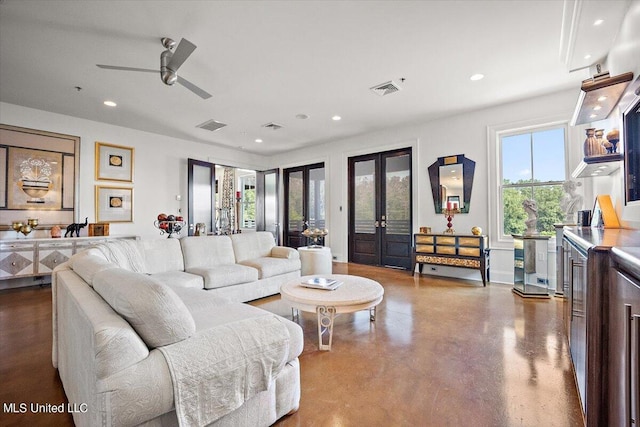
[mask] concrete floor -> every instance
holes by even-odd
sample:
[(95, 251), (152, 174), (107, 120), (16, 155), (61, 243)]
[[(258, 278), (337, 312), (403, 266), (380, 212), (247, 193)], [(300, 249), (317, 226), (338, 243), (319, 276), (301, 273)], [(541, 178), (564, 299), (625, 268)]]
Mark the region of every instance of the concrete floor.
[[(336, 263), (334, 273), (361, 275), (378, 281), (385, 287), (385, 298), (378, 307), (376, 322), (370, 322), (368, 311), (340, 315), (335, 322), (332, 352), (318, 352), (316, 315), (302, 312), (299, 321), (305, 332), (305, 346), (301, 358), (301, 404), (297, 412), (280, 420), (278, 426), (580, 426), (583, 422), (563, 329), (561, 299), (525, 300), (513, 294), (509, 286), (493, 284), (482, 287), (481, 282), (442, 279), (429, 276), (413, 277), (405, 271)], [(0, 398), (1, 402), (65, 402), (64, 392), (51, 361), (51, 294), (50, 287), (0, 291)], [(10, 414), (0, 411), (0, 425), (60, 426), (74, 425), (69, 414)], [(291, 309), (277, 296), (251, 303), (291, 319)]]

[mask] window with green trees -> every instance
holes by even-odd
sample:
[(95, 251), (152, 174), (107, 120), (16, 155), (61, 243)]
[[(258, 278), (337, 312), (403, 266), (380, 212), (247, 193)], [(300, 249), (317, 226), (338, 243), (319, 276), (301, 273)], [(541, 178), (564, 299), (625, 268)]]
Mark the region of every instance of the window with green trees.
[(558, 126), (550, 128), (542, 128), (516, 133), (504, 133), (500, 136), (501, 180), (500, 190), (502, 214), (502, 230), (505, 236), (513, 234), (521, 234), (526, 230), (525, 221), (527, 217), (522, 204), (525, 199), (533, 199), (537, 205), (537, 231), (544, 235), (554, 235), (554, 223), (562, 222), (563, 214), (559, 205), (563, 194), (562, 185), (566, 177), (565, 145), (566, 126)]

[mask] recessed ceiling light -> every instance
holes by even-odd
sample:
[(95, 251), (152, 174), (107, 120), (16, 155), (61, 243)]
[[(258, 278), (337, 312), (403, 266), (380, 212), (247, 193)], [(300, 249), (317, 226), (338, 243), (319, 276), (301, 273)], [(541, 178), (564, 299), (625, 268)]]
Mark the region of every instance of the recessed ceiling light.
[(256, 141), (254, 142), (258, 143), (262, 143), (263, 141), (263, 140), (259, 138), (254, 140)]
[(595, 105), (597, 106), (594, 106), (593, 110), (596, 111), (600, 110), (602, 107), (599, 105)]
[(595, 26), (599, 26), (600, 25), (605, 21), (601, 19), (596, 19), (598, 20), (594, 21), (593, 25)]
[(592, 114), (588, 117), (592, 118), (596, 118), (597, 116), (597, 114)]
[(476, 81), (480, 80), (484, 78), (484, 75), (479, 73), (477, 74), (475, 74), (470, 77), (470, 80), (475, 81)]
[(309, 118), (309, 115), (301, 113), (302, 114), (298, 114), (295, 116), (297, 119), (304, 120), (305, 120)]
[(115, 102), (107, 100), (108, 101), (104, 101), (104, 105), (111, 107), (114, 107), (118, 105)]
[(584, 59), (589, 59), (592, 57), (590, 56), (592, 55), (588, 54), (584, 56)]
[(607, 99), (607, 97), (605, 96), (599, 96), (601, 97), (597, 98), (597, 101), (601, 102)]
[(591, 176), (596, 176), (599, 174), (596, 172), (592, 173), (591, 172)]
[(341, 120), (341, 116), (338, 115), (334, 115), (332, 118), (332, 120), (337, 121)]

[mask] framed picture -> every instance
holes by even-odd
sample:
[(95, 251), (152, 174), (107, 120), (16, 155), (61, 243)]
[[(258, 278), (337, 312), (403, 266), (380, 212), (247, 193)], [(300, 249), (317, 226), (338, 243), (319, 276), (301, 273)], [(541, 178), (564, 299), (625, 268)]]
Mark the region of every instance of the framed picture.
[(80, 137), (1, 124), (0, 129), (0, 163), (3, 167), (0, 171), (0, 215), (3, 219), (0, 230), (8, 230), (13, 221), (25, 221), (30, 218), (38, 219), (39, 229), (48, 229), (55, 225), (65, 226), (74, 222), (77, 203), (77, 191), (78, 161)]
[(105, 180), (127, 182), (133, 182), (134, 156), (134, 148), (114, 145), (101, 142), (96, 142), (95, 152), (96, 172), (96, 180)]
[(133, 222), (133, 188), (102, 186), (95, 186), (96, 213), (96, 220), (98, 223), (103, 222)]

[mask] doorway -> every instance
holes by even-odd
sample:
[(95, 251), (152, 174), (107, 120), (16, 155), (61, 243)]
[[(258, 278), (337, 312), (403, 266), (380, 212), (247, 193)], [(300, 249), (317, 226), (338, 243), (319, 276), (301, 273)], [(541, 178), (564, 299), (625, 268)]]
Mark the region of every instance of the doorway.
[(369, 265), (411, 269), (412, 194), (412, 157), (411, 148), (365, 155), (349, 158), (349, 261)]
[[(301, 233), (307, 228), (314, 228), (324, 229), (326, 224), (325, 217), (325, 172), (324, 163), (315, 164), (285, 169), (284, 174), (284, 189), (285, 203), (284, 222), (285, 226), (284, 233), (284, 246), (295, 247), (307, 245), (307, 238)], [(321, 240), (320, 244), (325, 244)]]

